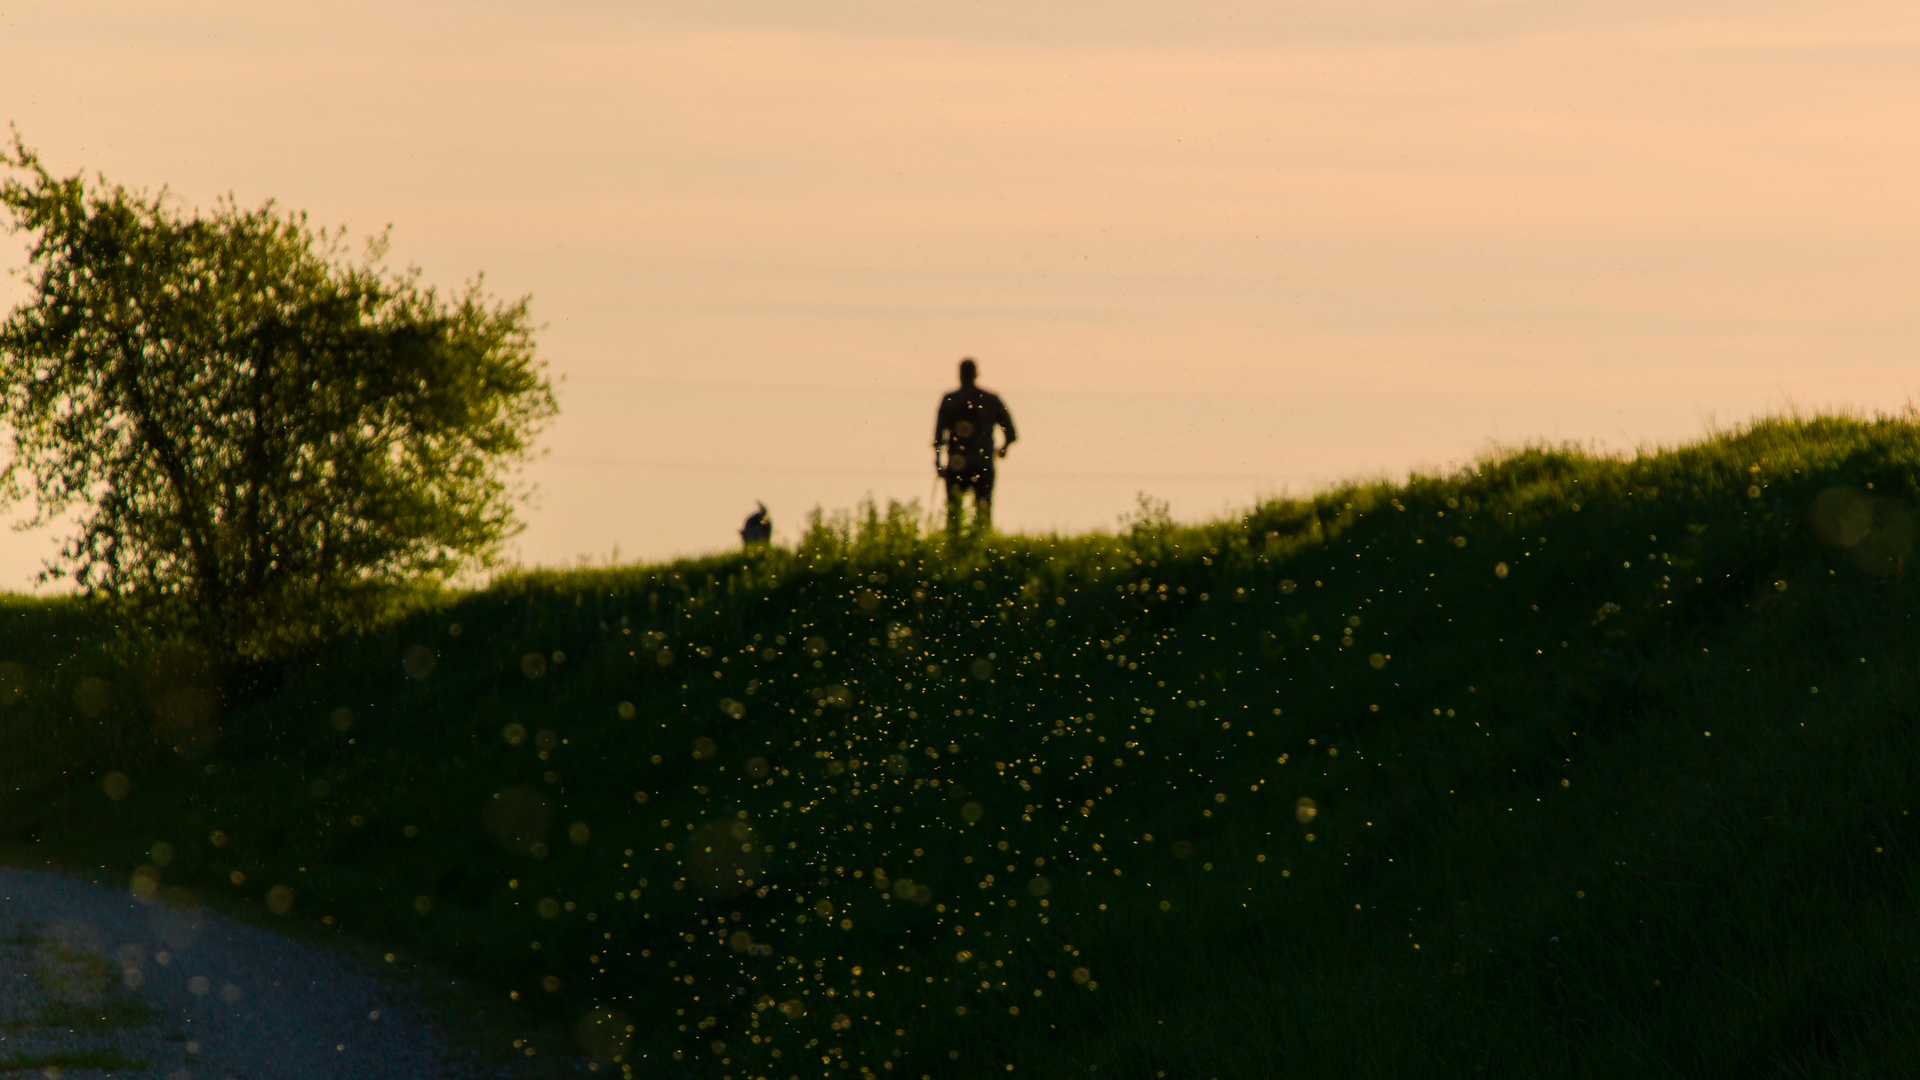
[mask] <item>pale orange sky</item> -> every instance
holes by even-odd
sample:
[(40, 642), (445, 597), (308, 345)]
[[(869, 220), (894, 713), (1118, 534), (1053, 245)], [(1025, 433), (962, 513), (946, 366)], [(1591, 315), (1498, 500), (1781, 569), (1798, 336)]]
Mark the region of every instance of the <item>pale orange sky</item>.
[[(370, 232), (392, 222), (395, 258), (450, 286), (483, 269), (498, 295), (530, 293), (563, 408), (529, 474), (542, 488), (516, 549), (529, 564), (660, 557), (724, 548), (759, 497), (788, 541), (811, 506), (929, 497), (931, 413), (964, 354), (1009, 402), (1023, 437), (1002, 467), (997, 521), (1023, 531), (1111, 526), (1143, 490), (1192, 520), (1335, 479), (1447, 466), (1501, 442), (1578, 440), (1616, 449), (1680, 440), (1787, 405), (1895, 410), (1907, 403), (1920, 350), (1920, 7), (1909, 3), (1496, 2), (1193, 3), (870, 0), (513, 4), (392, 2), (325, 5), (16, 3), (0, 11), (0, 109), (57, 170), (89, 169), (204, 206), (225, 191)], [(51, 536), (0, 536), (0, 587), (25, 587)]]

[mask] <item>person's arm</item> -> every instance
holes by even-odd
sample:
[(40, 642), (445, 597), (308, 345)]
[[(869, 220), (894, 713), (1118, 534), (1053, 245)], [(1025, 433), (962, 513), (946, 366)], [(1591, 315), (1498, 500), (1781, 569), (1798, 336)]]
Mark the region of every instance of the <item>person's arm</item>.
[(940, 452), (942, 445), (946, 439), (951, 426), (948, 419), (948, 404), (947, 399), (943, 398), (937, 412), (933, 440), (934, 465), (937, 472), (941, 467)]
[(997, 422), (1004, 434), (1004, 441), (998, 452), (998, 456), (1004, 458), (1008, 449), (1017, 440), (1017, 434), (1009, 412), (1001, 401), (998, 411)]

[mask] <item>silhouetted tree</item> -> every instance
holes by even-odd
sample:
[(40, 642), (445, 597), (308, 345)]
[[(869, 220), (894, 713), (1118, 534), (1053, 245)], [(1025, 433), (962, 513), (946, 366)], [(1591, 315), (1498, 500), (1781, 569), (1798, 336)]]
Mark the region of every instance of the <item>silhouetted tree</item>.
[(42, 571), (42, 581), (69, 576), (84, 592), (116, 601), (201, 643), (215, 656), (245, 662), (312, 641), (376, 615), (402, 585), (432, 581), (496, 558), (501, 541), (518, 530), (513, 511), (522, 494), (512, 475), (556, 405), (532, 342), (526, 299), (495, 303), (477, 279), (454, 297), (384, 267), (385, 237), (374, 238), (359, 262), (344, 258), (344, 233), (310, 229), (304, 214), (284, 214), (271, 203), (243, 211), (229, 197), (207, 214), (177, 211), (169, 197), (52, 175), (15, 134), (0, 195), (16, 233), (29, 234), (28, 296), (0, 328), (0, 420), (10, 431), (12, 458), (0, 472), (0, 501), (34, 500), (36, 526), (71, 512), (77, 531)]

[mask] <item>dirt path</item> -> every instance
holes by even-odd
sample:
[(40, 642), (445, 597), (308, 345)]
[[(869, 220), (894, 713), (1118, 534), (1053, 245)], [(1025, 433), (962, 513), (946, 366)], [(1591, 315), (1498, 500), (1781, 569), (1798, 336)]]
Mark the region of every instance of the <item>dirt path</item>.
[(182, 908), (44, 871), (0, 868), (0, 1078), (135, 1078), (146, 1080), (375, 1080), (379, 1078), (472, 1077), (479, 1073), (456, 1062), (414, 1009), (355, 962), (318, 946), (292, 941), (201, 909)]

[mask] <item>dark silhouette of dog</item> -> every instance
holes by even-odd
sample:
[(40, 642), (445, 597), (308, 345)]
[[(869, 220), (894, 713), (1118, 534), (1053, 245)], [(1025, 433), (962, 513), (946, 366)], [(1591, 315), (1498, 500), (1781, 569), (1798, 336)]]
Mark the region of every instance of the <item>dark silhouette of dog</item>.
[(746, 519), (740, 533), (744, 546), (749, 547), (770, 543), (772, 532), (771, 519), (764, 503), (756, 502), (757, 510)]

